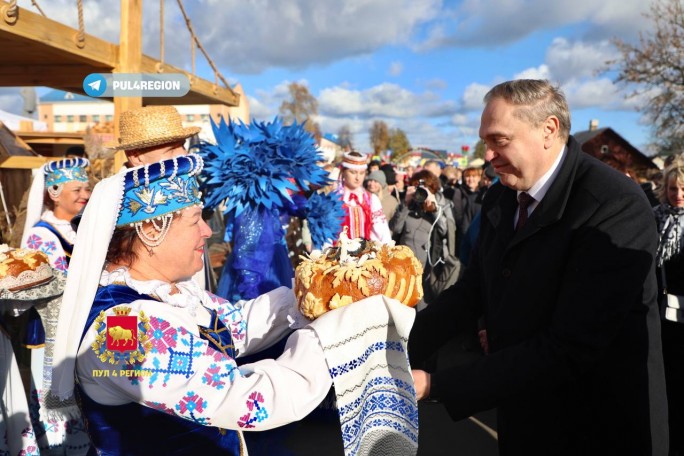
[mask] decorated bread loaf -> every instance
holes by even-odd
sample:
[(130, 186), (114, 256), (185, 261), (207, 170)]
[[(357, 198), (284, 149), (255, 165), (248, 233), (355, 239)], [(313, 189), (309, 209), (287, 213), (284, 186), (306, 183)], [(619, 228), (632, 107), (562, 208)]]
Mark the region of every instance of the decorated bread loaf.
[(9, 248), (5, 243), (0, 246), (0, 289), (5, 289), (13, 292), (33, 287), (47, 282), (53, 278), (53, 271), (49, 263), (48, 257), (43, 253), (38, 251), (26, 249), (15, 249)]
[(314, 252), (300, 263), (295, 272), (295, 292), (301, 313), (311, 320), (332, 309), (347, 305), (373, 295), (385, 295), (413, 308), (422, 298), (422, 266), (409, 247), (389, 245), (361, 239), (348, 239), (343, 231), (337, 246)]

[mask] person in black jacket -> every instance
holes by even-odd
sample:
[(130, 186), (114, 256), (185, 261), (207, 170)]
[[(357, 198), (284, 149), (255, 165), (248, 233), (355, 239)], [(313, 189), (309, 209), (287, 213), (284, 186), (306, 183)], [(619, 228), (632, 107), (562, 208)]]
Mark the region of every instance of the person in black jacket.
[[(417, 315), (409, 340), (409, 351), (418, 398), (430, 397), (441, 401), (455, 421), (496, 406), (500, 455), (666, 455), (668, 444), (667, 414), (654, 258), (658, 241), (654, 219), (644, 193), (634, 181), (582, 152), (576, 140), (570, 136), (570, 115), (564, 95), (547, 81), (519, 80), (498, 84), (486, 96), (479, 135), (486, 143), (486, 156), (501, 179), (489, 189), (481, 210), (481, 226), (477, 244), (463, 278)], [(460, 322), (483, 316), (488, 338), (489, 354), (468, 365), (453, 366), (430, 373), (419, 369), (435, 350), (458, 330)]]
[(667, 388), (670, 437), (670, 450), (672, 455), (684, 455), (684, 371), (684, 311), (668, 305), (667, 294), (684, 296), (684, 163), (675, 162), (664, 171), (664, 184), (660, 191), (661, 204), (654, 209), (659, 235), (659, 244), (656, 259), (662, 310), (662, 336)]

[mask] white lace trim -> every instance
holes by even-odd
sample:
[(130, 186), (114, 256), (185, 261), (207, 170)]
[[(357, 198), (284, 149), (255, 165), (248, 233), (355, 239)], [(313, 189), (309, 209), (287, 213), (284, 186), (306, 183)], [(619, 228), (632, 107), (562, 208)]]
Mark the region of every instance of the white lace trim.
[(0, 289), (6, 289), (10, 291), (14, 291), (32, 286), (44, 282), (53, 277), (53, 273), (52, 269), (48, 263), (43, 263), (34, 270), (27, 270), (20, 273), (16, 276), (7, 276), (1, 279), (0, 280)]
[(70, 221), (57, 218), (52, 211), (48, 210), (42, 214), (41, 219), (42, 220), (49, 223), (54, 226), (61, 235), (69, 242), (73, 244), (76, 239), (76, 231), (74, 231)]
[(172, 287), (169, 283), (159, 280), (146, 280), (148, 281), (137, 280), (131, 277), (128, 268), (122, 266), (110, 272), (103, 270), (100, 281), (100, 286), (105, 286), (117, 283), (124, 283), (129, 287), (141, 294), (153, 295), (157, 297), (162, 301), (174, 307), (186, 309), (193, 317), (197, 316), (197, 309), (203, 303), (205, 294), (192, 280), (183, 281), (176, 284), (176, 288), (181, 292), (179, 293), (171, 294)]

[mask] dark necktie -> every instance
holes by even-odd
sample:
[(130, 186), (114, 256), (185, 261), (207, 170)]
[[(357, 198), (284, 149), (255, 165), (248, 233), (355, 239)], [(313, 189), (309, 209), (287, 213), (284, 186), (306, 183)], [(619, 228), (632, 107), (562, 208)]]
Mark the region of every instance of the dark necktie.
[(515, 227), (516, 231), (520, 230), (524, 226), (528, 219), (528, 209), (531, 204), (536, 200), (525, 192), (521, 192), (518, 197), (519, 206), (518, 211), (518, 220)]

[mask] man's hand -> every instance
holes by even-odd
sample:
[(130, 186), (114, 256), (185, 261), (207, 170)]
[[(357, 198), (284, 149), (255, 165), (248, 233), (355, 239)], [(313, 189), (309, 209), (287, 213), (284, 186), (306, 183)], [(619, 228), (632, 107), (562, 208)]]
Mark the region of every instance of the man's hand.
[(406, 191), (404, 199), (404, 205), (408, 205), (412, 199), (416, 191), (416, 187), (414, 186), (407, 186)]
[(412, 370), (412, 374), (414, 381), (414, 385), (416, 392), (417, 400), (421, 400), (429, 397), (430, 393), (430, 374), (422, 370)]

